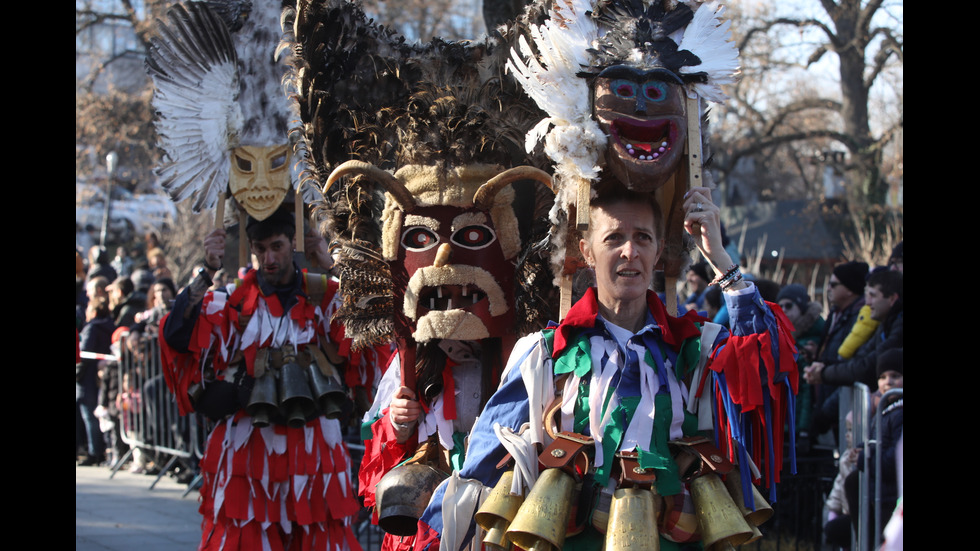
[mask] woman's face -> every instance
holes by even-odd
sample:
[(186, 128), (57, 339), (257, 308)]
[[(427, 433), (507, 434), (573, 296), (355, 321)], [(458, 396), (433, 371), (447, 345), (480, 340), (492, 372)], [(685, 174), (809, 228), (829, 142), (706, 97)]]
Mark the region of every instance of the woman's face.
[(173, 294), (167, 286), (163, 284), (154, 284), (152, 290), (153, 290), (154, 306), (164, 306), (166, 307), (173, 298)]
[(647, 204), (624, 202), (592, 209), (589, 235), (580, 241), (580, 248), (585, 259), (595, 269), (598, 297), (601, 304), (610, 308), (638, 300), (645, 301), (646, 292), (651, 286), (655, 269), (662, 247), (662, 242), (657, 235), (653, 211)]

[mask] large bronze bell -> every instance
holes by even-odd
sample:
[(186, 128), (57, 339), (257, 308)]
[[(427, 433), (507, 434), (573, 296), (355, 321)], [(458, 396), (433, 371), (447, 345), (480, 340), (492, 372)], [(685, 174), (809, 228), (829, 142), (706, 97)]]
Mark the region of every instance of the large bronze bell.
[(753, 530), (745, 520), (720, 478), (715, 473), (708, 473), (693, 479), (690, 484), (693, 504), (700, 528), (702, 540), (707, 550), (728, 543), (734, 546), (741, 545), (753, 537)]
[(278, 409), (277, 386), (273, 371), (268, 370), (259, 377), (255, 379), (254, 384), (246, 410), (246, 412), (252, 419), (253, 426), (260, 428), (269, 426), (271, 422), (272, 417), (276, 415)]
[(336, 372), (328, 365), (331, 375), (326, 375), (322, 369), (315, 362), (310, 364), (307, 370), (314, 398), (321, 413), (330, 419), (336, 419), (340, 417), (343, 411), (343, 405), (348, 399), (344, 388), (332, 374)]
[(503, 473), (500, 479), (475, 515), (475, 519), (478, 525), (486, 531), (486, 535), (483, 541), (486, 549), (501, 550), (507, 550), (513, 547), (510, 541), (506, 539), (506, 532), (511, 522), (517, 514), (520, 507), (524, 500), (524, 495), (515, 495), (511, 493), (514, 471), (510, 470)]
[(417, 533), (418, 521), (429, 502), (434, 491), (441, 482), (447, 478), (446, 474), (426, 464), (416, 463), (398, 466), (383, 476), (376, 486), (376, 504), (379, 526), (388, 533), (400, 536), (411, 536)]
[(731, 495), (734, 502), (741, 512), (743, 516), (750, 525), (758, 527), (767, 521), (773, 516), (774, 512), (771, 506), (764, 498), (756, 486), (752, 483), (753, 503), (755, 509), (753, 510), (746, 506), (743, 494), (743, 488), (739, 472), (736, 468), (727, 474), (725, 480), (725, 485)]
[(600, 490), (595, 506), (592, 512), (591, 524), (600, 534), (605, 534), (607, 530), (610, 510), (612, 502), (612, 496), (616, 489), (614, 481), (610, 481), (610, 485)]
[(280, 409), (286, 417), (287, 424), (292, 427), (301, 427), (305, 425), (307, 420), (315, 413), (316, 405), (312, 395), (306, 373), (300, 365), (294, 361), (290, 361), (281, 366), (279, 382)]
[(660, 539), (657, 527), (657, 514), (656, 495), (653, 490), (633, 487), (616, 489), (612, 497), (604, 547), (605, 551), (660, 551)]
[(572, 476), (555, 467), (543, 471), (529, 493), (507, 531), (507, 538), (517, 546), (529, 551), (553, 551), (560, 550), (564, 543), (572, 508), (572, 498), (576, 483)]

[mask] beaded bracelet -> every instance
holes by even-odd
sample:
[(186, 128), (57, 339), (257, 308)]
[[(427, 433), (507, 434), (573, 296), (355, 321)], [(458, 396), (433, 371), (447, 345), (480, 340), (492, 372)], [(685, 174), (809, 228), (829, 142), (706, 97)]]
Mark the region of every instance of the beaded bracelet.
[(742, 275), (740, 271), (736, 271), (731, 278), (723, 280), (719, 285), (723, 291), (728, 289), (738, 282), (742, 280)]
[(733, 264), (726, 272), (716, 277), (709, 285), (721, 284), (725, 280), (733, 276), (737, 272), (739, 271), (739, 264)]

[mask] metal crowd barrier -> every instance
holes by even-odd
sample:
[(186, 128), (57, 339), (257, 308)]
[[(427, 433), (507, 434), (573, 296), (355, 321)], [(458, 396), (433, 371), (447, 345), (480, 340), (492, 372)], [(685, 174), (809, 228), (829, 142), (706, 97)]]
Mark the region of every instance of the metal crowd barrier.
[[(879, 476), (874, 489), (874, 496), (870, 495), (870, 474), (872, 467), (875, 473), (880, 473), (882, 469), (882, 455), (877, 448), (881, 441), (882, 412), (883, 408), (879, 407), (875, 412), (873, 424), (871, 414), (872, 406), (871, 393), (867, 385), (856, 383), (851, 387), (841, 387), (840, 412), (841, 436), (839, 445), (842, 455), (846, 449), (846, 424), (845, 417), (848, 412), (852, 412), (853, 441), (855, 446), (861, 445), (865, 449), (863, 470), (858, 474), (859, 496), (859, 511), (851, 511), (852, 515), (858, 514), (857, 532), (852, 535), (852, 549), (859, 551), (869, 551), (880, 548), (883, 525), (882, 519), (886, 512), (889, 516), (892, 511), (882, 512), (881, 507), (881, 494), (882, 484)], [(901, 396), (904, 389), (893, 389), (883, 395), (879, 403), (895, 395)], [(870, 465), (869, 453), (873, 448), (875, 452), (875, 466)], [(869, 536), (869, 530), (873, 530), (873, 537)], [(869, 548), (869, 543), (873, 539), (873, 547)], [(872, 424), (876, 429), (872, 435)], [(874, 509), (874, 519), (870, 514)]]
[[(165, 476), (178, 461), (192, 472), (203, 453), (203, 448), (209, 426), (205, 424), (206, 420), (193, 413), (187, 416), (180, 416), (174, 397), (167, 387), (163, 377), (158, 341), (154, 338), (146, 336), (139, 339), (133, 350), (123, 344), (117, 373), (119, 417), (117, 427), (121, 439), (130, 449), (121, 457), (115, 460), (111, 468), (110, 479), (133, 455), (135, 450), (151, 456), (159, 468), (159, 472), (150, 486), (151, 490)], [(189, 487), (194, 487), (193, 480)]]

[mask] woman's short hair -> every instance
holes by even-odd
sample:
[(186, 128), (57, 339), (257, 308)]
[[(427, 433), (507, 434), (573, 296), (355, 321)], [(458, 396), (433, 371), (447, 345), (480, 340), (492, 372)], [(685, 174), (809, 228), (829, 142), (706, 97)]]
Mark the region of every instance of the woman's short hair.
[(596, 190), (596, 194), (590, 202), (590, 209), (601, 209), (623, 203), (638, 204), (645, 204), (649, 206), (653, 215), (656, 234), (657, 239), (663, 239), (665, 235), (665, 223), (663, 213), (654, 193), (633, 191), (626, 188), (617, 182), (601, 184)]

